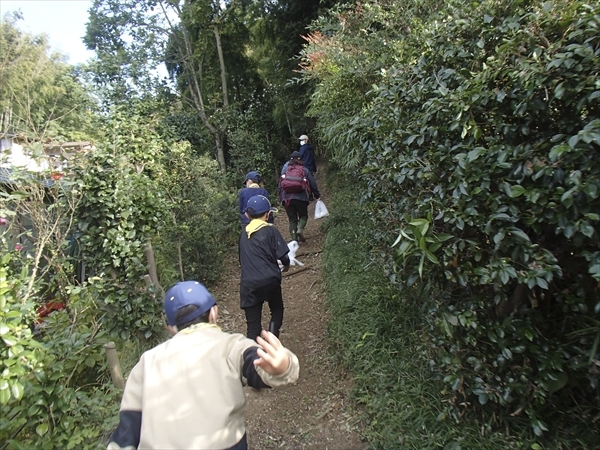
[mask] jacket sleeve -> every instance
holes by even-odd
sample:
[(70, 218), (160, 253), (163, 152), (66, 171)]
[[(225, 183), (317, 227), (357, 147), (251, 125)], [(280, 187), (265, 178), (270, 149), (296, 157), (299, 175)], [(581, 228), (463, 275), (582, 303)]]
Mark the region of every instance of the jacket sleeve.
[(259, 347), (253, 346), (244, 351), (243, 356), (243, 376), (249, 386), (259, 389), (262, 388), (269, 388), (269, 385), (265, 384), (257, 372), (253, 362), (258, 358), (257, 351)]
[(312, 194), (316, 199), (320, 199), (320, 195), (316, 181), (314, 177), (310, 171), (306, 167), (305, 170), (305, 175), (307, 176)]
[(257, 351), (259, 348), (255, 342), (239, 334), (240, 338), (234, 347), (239, 347), (237, 351), (242, 350), (241, 355), (237, 357), (241, 359), (242, 383), (257, 388), (261, 388), (278, 387), (296, 382), (299, 376), (299, 362), (296, 355), (286, 348), (290, 363), (287, 370), (283, 373), (279, 375), (271, 375), (265, 371), (260, 367), (254, 365), (254, 361), (259, 358)]
[(107, 447), (107, 450), (133, 450), (137, 449), (140, 441), (141, 423), (141, 411), (120, 411), (120, 421), (118, 427), (111, 436), (110, 440)]
[(299, 362), (296, 355), (286, 348), (285, 349), (289, 357), (290, 363), (286, 371), (279, 375), (272, 375), (268, 373), (260, 367), (254, 365), (253, 361), (259, 358), (257, 351), (259, 347), (254, 346), (247, 349), (244, 353), (244, 362), (243, 366), (244, 376), (249, 386), (257, 388), (274, 388), (293, 383), (297, 381), (299, 376)]
[(279, 375), (273, 375), (269, 374), (260, 367), (254, 366), (256, 371), (265, 384), (273, 388), (274, 388), (294, 383), (298, 380), (299, 374), (299, 362), (297, 356), (287, 348), (285, 348), (289, 358), (290, 363), (286, 371)]
[(245, 206), (243, 203), (244, 203), (243, 194), (243, 190), (240, 190), (239, 195), (239, 202), (238, 200), (239, 205), (239, 209), (240, 215), (243, 215)]

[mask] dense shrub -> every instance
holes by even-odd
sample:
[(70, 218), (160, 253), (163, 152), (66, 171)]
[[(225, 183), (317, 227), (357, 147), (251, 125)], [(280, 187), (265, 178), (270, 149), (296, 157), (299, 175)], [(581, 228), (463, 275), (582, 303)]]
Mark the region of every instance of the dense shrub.
[[(97, 444), (115, 416), (118, 405), (118, 392), (102, 384), (106, 381), (103, 344), (108, 340), (102, 323), (104, 314), (97, 306), (102, 295), (97, 286), (86, 284), (75, 286), (68, 241), (63, 240), (68, 233), (73, 213), (69, 206), (74, 198), (57, 183), (48, 188), (34, 177), (16, 175), (11, 179), (20, 190), (4, 192), (0, 212), (3, 222), (0, 232), (1, 247), (0, 276), (0, 440), (5, 448), (89, 448)], [(38, 316), (39, 306), (48, 301), (58, 301), (67, 307), (42, 320)], [(33, 223), (36, 233), (29, 231), (17, 232), (27, 223)], [(20, 222), (27, 213), (27, 221)]]
[(239, 229), (237, 211), (236, 190), (228, 186), (228, 179), (218, 168), (217, 162), (212, 158), (205, 156), (194, 156), (186, 142), (173, 143), (166, 153), (165, 164), (165, 173), (161, 183), (161, 188), (169, 202), (169, 213), (165, 218), (166, 224), (157, 237), (158, 264), (162, 282), (166, 287), (177, 281), (188, 279), (194, 279), (207, 283), (215, 281), (220, 275), (225, 255), (235, 241)]
[(163, 193), (158, 188), (158, 183), (143, 173), (138, 173), (124, 148), (119, 152), (101, 145), (92, 154), (86, 156), (74, 169), (74, 177), (82, 194), (76, 210), (76, 216), (80, 257), (85, 265), (87, 277), (96, 277), (103, 286), (103, 295), (98, 304), (109, 313), (110, 320), (106, 323), (114, 333), (126, 340), (134, 329), (147, 338), (159, 333), (162, 325), (160, 319), (162, 307), (160, 297), (154, 289), (145, 282), (144, 276), (149, 273), (145, 252), (149, 239), (153, 237), (166, 218)]
[(259, 105), (258, 108), (251, 108), (242, 114), (237, 114), (231, 119), (232, 123), (227, 135), (228, 151), (228, 163), (234, 176), (236, 176), (235, 184), (239, 189), (242, 185), (243, 178), (247, 172), (255, 170), (261, 174), (263, 187), (274, 193), (278, 183), (279, 156), (287, 157), (292, 150), (292, 146), (284, 150), (283, 155), (279, 155), (278, 151), (281, 147), (280, 138), (271, 119), (268, 115), (266, 105)]
[(423, 318), (428, 315), (429, 304), (420, 298), (418, 290), (413, 287), (400, 292), (386, 277), (373, 244), (377, 242), (377, 216), (356, 198), (356, 188), (365, 186), (346, 183), (346, 173), (338, 171), (329, 187), (330, 215), (324, 224), (326, 239), (323, 249), (324, 279), (326, 290), (326, 307), (328, 314), (328, 339), (330, 347), (338, 361), (351, 370), (353, 377), (353, 397), (359, 408), (363, 437), (373, 448), (382, 449), (404, 448), (425, 449), (492, 449), (531, 448), (533, 442), (497, 431), (487, 422), (465, 418), (457, 427), (453, 422), (441, 420), (445, 414), (443, 404), (439, 402), (439, 393), (443, 388), (443, 384), (430, 369), (430, 362), (435, 353), (427, 343), (427, 325)]
[[(480, 405), (480, 411), (495, 410), (499, 420), (528, 415), (536, 435), (548, 429), (542, 419), (573, 410), (578, 422), (597, 420), (600, 304), (598, 292), (600, 277), (600, 132), (598, 72), (600, 68), (598, 22), (600, 3), (486, 1), (477, 3), (454, 2), (422, 21), (414, 20), (413, 32), (390, 40), (392, 18), (382, 13), (361, 26), (372, 33), (363, 40), (377, 39), (386, 33), (388, 50), (383, 61), (397, 60), (374, 71), (370, 59), (350, 45), (344, 54), (359, 54), (357, 61), (375, 77), (359, 111), (328, 123), (333, 154), (341, 165), (361, 167), (369, 187), (364, 197), (380, 216), (381, 230), (401, 230), (389, 256), (388, 274), (398, 285), (419, 287), (430, 302), (432, 347), (437, 348), (436, 369), (447, 383), (451, 414), (458, 420), (468, 406)], [(321, 51), (319, 64), (337, 63), (335, 74), (350, 71), (338, 54), (344, 43), (353, 39), (342, 26), (336, 36), (314, 44), (305, 52), (309, 56)], [(322, 104), (313, 113), (324, 115), (336, 105)], [(320, 88), (333, 90), (334, 86), (324, 83)], [(334, 76), (317, 74), (327, 80)]]

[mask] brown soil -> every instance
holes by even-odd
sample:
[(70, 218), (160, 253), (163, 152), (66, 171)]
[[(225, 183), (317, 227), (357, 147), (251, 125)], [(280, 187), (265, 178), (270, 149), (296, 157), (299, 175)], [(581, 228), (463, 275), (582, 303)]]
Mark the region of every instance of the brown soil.
[[(295, 385), (271, 390), (258, 390), (247, 388), (246, 422), (249, 446), (252, 450), (263, 449), (332, 449), (346, 450), (363, 449), (369, 446), (360, 439), (358, 421), (350, 406), (349, 393), (351, 380), (348, 374), (334, 364), (328, 352), (326, 338), (327, 316), (323, 304), (325, 296), (321, 270), (321, 252), (324, 237), (320, 229), (322, 220), (314, 220), (314, 201), (309, 208), (309, 221), (305, 232), (306, 242), (300, 244), (297, 259), (304, 263), (304, 267), (294, 266), (283, 276), (282, 287), (285, 310), (280, 338), (283, 344), (298, 356), (300, 363), (300, 379)], [(220, 306), (220, 324), (225, 331), (245, 333), (245, 317), (239, 306), (239, 282), (240, 270), (236, 254), (229, 259), (222, 282), (211, 289)], [(281, 206), (274, 223), (285, 238), (289, 242), (288, 220)], [(323, 168), (317, 173), (317, 181), (323, 201), (327, 204), (327, 191), (324, 187)], [(269, 309), (266, 303), (263, 312), (263, 327), (269, 323)]]

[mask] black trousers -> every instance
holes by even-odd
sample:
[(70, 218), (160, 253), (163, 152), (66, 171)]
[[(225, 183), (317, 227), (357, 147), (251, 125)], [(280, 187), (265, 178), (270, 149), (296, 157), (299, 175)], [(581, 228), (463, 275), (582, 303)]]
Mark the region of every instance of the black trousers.
[[(262, 315), (263, 303), (267, 302), (269, 306), (271, 315), (271, 322), (275, 322), (278, 326), (277, 328), (282, 327), (284, 308), (280, 283), (273, 283), (269, 285), (251, 290), (251, 296), (258, 301), (251, 306), (244, 307), (247, 324), (247, 337), (254, 340), (259, 336), (262, 330)], [(241, 286), (242, 290), (245, 287)]]
[(290, 225), (290, 230), (297, 230), (299, 219), (305, 218), (308, 219), (308, 210), (309, 202), (304, 201), (295, 199), (293, 199), (288, 202), (285, 207), (286, 213), (288, 217)]

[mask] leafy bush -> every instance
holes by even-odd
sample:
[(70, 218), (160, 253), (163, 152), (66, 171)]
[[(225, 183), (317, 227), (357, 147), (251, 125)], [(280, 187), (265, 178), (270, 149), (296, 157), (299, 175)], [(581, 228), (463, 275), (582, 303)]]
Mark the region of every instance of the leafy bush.
[[(7, 448), (91, 448), (98, 444), (116, 416), (120, 393), (101, 384), (107, 369), (102, 346), (106, 341), (101, 312), (89, 286), (64, 288), (67, 294), (59, 298), (68, 308), (52, 313), (43, 321), (39, 320), (37, 311), (43, 300), (39, 294), (43, 285), (41, 278), (32, 279), (30, 265), (34, 260), (24, 248), (10, 252), (3, 252), (0, 264), (0, 395), (0, 439)], [(9, 230), (3, 230), (2, 239), (5, 245)]]
[(77, 222), (80, 247), (87, 274), (101, 280), (103, 293), (99, 305), (110, 313), (109, 327), (124, 339), (128, 338), (132, 330), (136, 330), (147, 338), (158, 334), (161, 328), (160, 316), (162, 308), (161, 300), (143, 279), (148, 273), (145, 249), (166, 215), (163, 200), (157, 183), (142, 173), (138, 173), (124, 151), (120, 154), (100, 145), (95, 151), (74, 167), (74, 178), (81, 192), (81, 198), (77, 210)]
[[(243, 178), (247, 172), (256, 170), (260, 173), (263, 179), (262, 183), (270, 193), (276, 192), (280, 167), (278, 159), (287, 158), (292, 150), (292, 145), (280, 151), (282, 146), (272, 120), (264, 111), (260, 111), (255, 108), (251, 108), (243, 114), (239, 114), (232, 118), (232, 124), (227, 135), (229, 162), (233, 174), (237, 177), (234, 183), (236, 187), (241, 187)], [(272, 200), (277, 197), (272, 195)]]
[[(457, 427), (453, 422), (441, 420), (444, 416), (444, 408), (440, 401), (440, 392), (444, 386), (430, 369), (430, 362), (434, 354), (427, 341), (427, 325), (423, 319), (428, 315), (429, 305), (421, 299), (414, 287), (401, 292), (386, 278), (373, 244), (377, 242), (376, 217), (365, 205), (360, 205), (355, 195), (356, 185), (348, 185), (339, 171), (329, 189), (335, 192), (330, 198), (330, 214), (325, 223), (327, 233), (323, 251), (324, 272), (327, 296), (326, 301), (328, 316), (328, 341), (338, 361), (351, 370), (354, 382), (353, 395), (361, 413), (364, 438), (374, 448), (456, 449), (461, 448), (494, 449), (529, 448), (529, 443), (493, 430), (490, 424), (466, 418)], [(364, 219), (357, 224), (356, 217)]]
[[(416, 286), (429, 299), (432, 346), (438, 350), (435, 368), (446, 382), (451, 414), (458, 421), (467, 405), (488, 413), (495, 410), (498, 420), (513, 420), (526, 413), (536, 435), (549, 429), (544, 419), (564, 420), (569, 414), (581, 424), (598, 419), (600, 310), (597, 287), (600, 280), (600, 159), (598, 150), (600, 143), (598, 29), (599, 3), (486, 1), (475, 4), (454, 1), (441, 11), (410, 22), (412, 32), (394, 37), (392, 23), (405, 21), (392, 9), (362, 14), (363, 41), (387, 39), (383, 57), (370, 60), (371, 53), (360, 54), (361, 45), (343, 47), (361, 36), (339, 27), (338, 34), (314, 43), (305, 51), (307, 57), (320, 51), (319, 65), (337, 63), (334, 74), (364, 71), (373, 76), (371, 89), (360, 102), (361, 111), (330, 121), (325, 116), (336, 106), (326, 102), (313, 111), (323, 117), (333, 156), (345, 167), (361, 167), (368, 186), (364, 198), (380, 216), (381, 231), (400, 230), (392, 252), (387, 252), (389, 277), (401, 287)], [(361, 66), (350, 69), (339, 54), (356, 55)], [(324, 83), (320, 88), (334, 91), (336, 87)], [(383, 63), (374, 71), (373, 60)], [(335, 77), (327, 73), (323, 77), (327, 81)], [(316, 92), (316, 99), (329, 94)]]
[(157, 241), (157, 250), (159, 254), (159, 270), (164, 284), (172, 284), (179, 280), (194, 279), (207, 283), (215, 281), (220, 275), (225, 254), (231, 247), (238, 235), (239, 230), (237, 213), (236, 190), (228, 187), (227, 177), (221, 173), (215, 160), (206, 156), (193, 156), (189, 144), (182, 142), (172, 145), (166, 155), (165, 164), (165, 173), (161, 185), (166, 197), (170, 202), (170, 211), (165, 228), (160, 232)]

